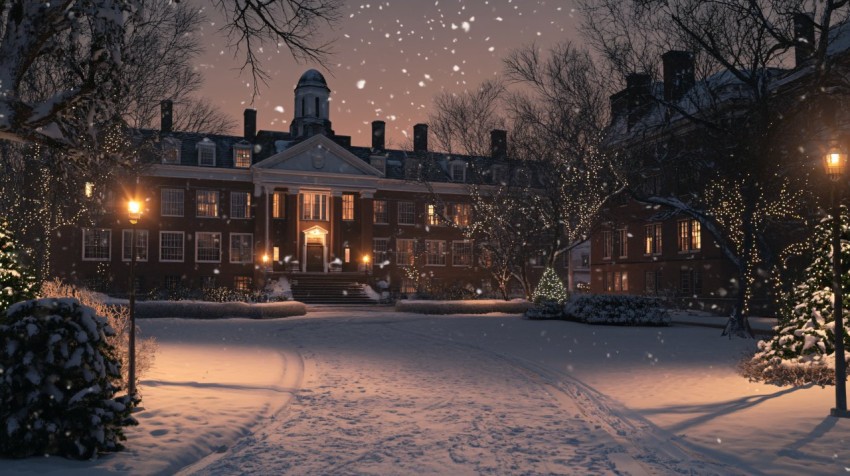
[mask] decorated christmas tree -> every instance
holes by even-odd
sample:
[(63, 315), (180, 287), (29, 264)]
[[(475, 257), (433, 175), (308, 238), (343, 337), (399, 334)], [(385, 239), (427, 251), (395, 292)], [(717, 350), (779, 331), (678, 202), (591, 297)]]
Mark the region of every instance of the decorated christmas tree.
[(0, 222), (0, 321), (2, 321), (5, 311), (11, 304), (21, 301), (34, 298), (36, 291), (35, 287), (36, 279), (20, 264), (18, 246), (14, 239), (5, 222)]
[[(780, 324), (775, 328), (776, 334), (770, 339), (759, 342), (759, 350), (751, 360), (744, 365), (745, 373), (752, 379), (783, 385), (834, 384), (834, 324), (833, 301), (832, 246), (832, 218), (828, 217), (817, 226), (811, 242), (813, 261), (805, 271), (803, 281), (792, 289), (784, 298), (783, 308), (780, 312)], [(850, 307), (850, 275), (846, 268), (842, 274), (843, 302), (843, 321), (845, 329), (844, 346), (850, 350), (850, 339), (847, 332)], [(850, 221), (846, 209), (842, 209), (842, 247), (841, 260), (845, 267), (850, 263)]]
[(544, 301), (552, 301), (562, 303), (568, 299), (568, 294), (564, 285), (556, 273), (553, 268), (547, 268), (540, 280), (532, 296), (532, 300), (536, 303)]

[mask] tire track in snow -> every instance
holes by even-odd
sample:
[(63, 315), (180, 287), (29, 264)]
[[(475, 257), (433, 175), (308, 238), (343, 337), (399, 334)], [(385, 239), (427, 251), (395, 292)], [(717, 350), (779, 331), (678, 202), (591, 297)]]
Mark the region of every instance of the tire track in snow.
[(653, 424), (638, 414), (623, 407), (592, 387), (570, 375), (515, 356), (510, 356), (479, 346), (425, 333), (390, 326), (395, 332), (414, 335), (442, 343), (472, 349), (508, 363), (524, 373), (529, 382), (548, 389), (553, 397), (566, 407), (577, 406), (584, 420), (605, 431), (625, 449), (623, 453), (612, 452), (608, 455), (616, 469), (626, 474), (689, 474), (722, 475), (752, 475), (761, 473), (753, 468), (743, 469), (720, 463), (698, 449), (686, 447), (680, 439)]

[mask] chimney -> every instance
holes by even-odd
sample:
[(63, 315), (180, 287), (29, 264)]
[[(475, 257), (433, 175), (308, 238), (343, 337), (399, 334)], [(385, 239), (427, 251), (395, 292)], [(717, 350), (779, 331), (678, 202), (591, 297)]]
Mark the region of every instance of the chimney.
[(383, 151), (385, 148), (385, 121), (376, 120), (372, 122), (372, 147), (373, 151)]
[(691, 53), (686, 51), (671, 51), (662, 54), (664, 87), (664, 101), (675, 102), (681, 99), (694, 84), (694, 68), (693, 57)]
[(626, 78), (628, 125), (629, 129), (635, 125), (642, 115), (646, 113), (651, 100), (651, 76), (646, 73), (631, 73)]
[(414, 153), (424, 153), (428, 151), (428, 124), (414, 124)]
[(628, 90), (624, 89), (614, 94), (609, 97), (610, 105), (610, 118), (612, 124), (618, 119), (617, 118), (625, 116), (628, 110)]
[(495, 160), (506, 160), (507, 156), (507, 132), (504, 130), (500, 130), (496, 129), (491, 131), (491, 158)]
[(162, 100), (161, 103), (161, 133), (171, 133), (173, 124), (173, 102), (170, 100)]
[(256, 135), (256, 124), (257, 112), (255, 109), (247, 108), (244, 111), (244, 132), (243, 136), (246, 141), (251, 142), (255, 141)]
[(798, 67), (811, 57), (814, 51), (815, 43), (815, 35), (813, 14), (809, 13), (795, 13), (793, 18), (794, 24), (795, 65)]

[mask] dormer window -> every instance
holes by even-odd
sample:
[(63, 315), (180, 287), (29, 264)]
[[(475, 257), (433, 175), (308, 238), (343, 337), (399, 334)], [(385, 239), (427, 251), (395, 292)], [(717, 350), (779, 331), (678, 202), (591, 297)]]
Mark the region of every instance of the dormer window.
[(234, 158), (233, 156), (234, 166), (237, 168), (249, 168), (252, 164), (252, 149), (250, 145), (235, 145), (233, 149)]
[(491, 170), (492, 172), (492, 180), (494, 184), (502, 184), (506, 182), (506, 168), (501, 165), (494, 165)]
[(450, 170), (451, 180), (454, 182), (465, 182), (465, 177), (466, 163), (462, 161), (454, 161), (450, 163)]
[(171, 138), (167, 138), (163, 140), (161, 147), (162, 157), (162, 164), (180, 164), (181, 160), (181, 144), (179, 140)]
[(197, 144), (198, 156), (198, 165), (203, 166), (216, 166), (216, 148), (214, 143), (206, 137), (201, 142)]

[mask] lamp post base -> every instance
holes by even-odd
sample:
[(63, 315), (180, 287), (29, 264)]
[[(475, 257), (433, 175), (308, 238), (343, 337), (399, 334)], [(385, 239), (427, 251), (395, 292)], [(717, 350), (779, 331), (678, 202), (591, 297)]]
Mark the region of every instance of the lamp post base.
[(830, 411), (830, 416), (838, 418), (850, 418), (850, 411), (846, 410), (847, 409), (843, 410), (836, 408), (832, 408)]

